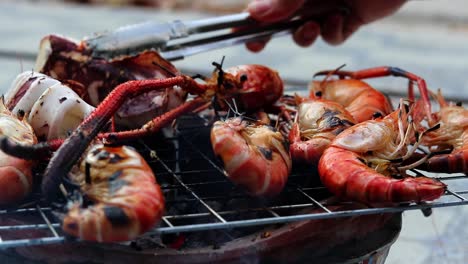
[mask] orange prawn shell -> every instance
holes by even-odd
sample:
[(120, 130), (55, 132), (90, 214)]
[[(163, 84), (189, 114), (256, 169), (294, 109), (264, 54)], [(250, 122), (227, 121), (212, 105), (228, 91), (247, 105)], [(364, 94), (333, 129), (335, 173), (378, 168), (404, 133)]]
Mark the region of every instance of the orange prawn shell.
[(319, 171), (321, 180), (328, 190), (339, 197), (367, 203), (375, 203), (390, 204), (404, 202), (413, 202), (430, 201), (439, 198), (445, 191), (446, 186), (442, 183), (429, 178), (421, 177), (409, 177), (401, 179), (394, 179), (381, 175), (377, 175), (376, 171), (363, 164), (358, 154), (354, 152), (334, 146), (330, 146), (324, 153), (319, 163)]
[[(13, 157), (1, 151), (0, 152), (0, 204), (9, 204), (17, 202), (23, 199), (31, 192), (33, 180), (32, 177), (32, 168), (36, 162)], [(15, 116), (6, 108), (2, 97), (0, 100), (0, 135), (8, 137), (11, 140), (18, 143), (28, 145), (37, 144), (37, 139), (31, 126), (27, 123), (26, 118), (19, 119)]]
[[(391, 163), (388, 157), (395, 160), (405, 154), (394, 151), (399, 143), (395, 141), (398, 136), (397, 122), (400, 111), (396, 111), (386, 117), (381, 119), (365, 121), (347, 129), (336, 137), (329, 148), (325, 150), (319, 162), (319, 172), (322, 183), (333, 193), (337, 196), (366, 203), (379, 203), (388, 204), (404, 202), (417, 202), (435, 200), (445, 193), (446, 185), (431, 178), (421, 177), (408, 177), (401, 179), (395, 179), (388, 176)], [(378, 165), (376, 169), (368, 167), (367, 162), (373, 158)], [(402, 151), (407, 149), (402, 147)]]
[[(76, 202), (70, 205), (70, 209), (63, 220), (63, 230), (67, 233), (85, 240), (104, 242), (125, 241), (130, 240), (152, 228), (161, 219), (164, 209), (164, 197), (151, 169), (143, 158), (133, 149), (125, 146), (121, 147), (111, 147), (99, 145), (92, 148), (80, 165), (80, 172), (74, 172), (71, 177), (73, 181), (80, 184), (83, 192), (95, 204), (83, 209), (80, 203)], [(86, 179), (86, 170), (89, 170), (89, 179)]]
[(262, 65), (252, 64), (254, 65), (243, 65), (230, 68), (226, 70), (226, 73), (232, 74), (235, 78), (239, 80), (244, 77), (246, 78), (241, 89), (238, 103), (245, 109), (252, 111), (257, 110), (262, 107), (270, 105), (277, 101), (283, 94), (284, 88), (284, 84), (277, 71), (274, 70)]
[(462, 106), (448, 105), (442, 105), (440, 111), (435, 115), (440, 128), (424, 134), (422, 143), (437, 150), (444, 150), (453, 148), (452, 152), (448, 154), (444, 154), (436, 155), (428, 160), (426, 165), (428, 170), (438, 172), (468, 172), (468, 109), (464, 109)]
[(309, 85), (309, 97), (313, 99), (319, 98), (334, 101), (344, 106), (353, 116), (358, 123), (368, 120), (373, 119), (376, 113), (378, 113), (382, 116), (386, 116), (392, 112), (393, 108), (390, 102), (386, 96), (363, 81), (354, 79), (341, 79), (343, 80), (312, 81)]
[(259, 195), (272, 196), (281, 192), (285, 185), (291, 169), (291, 162), (288, 151), (285, 146), (285, 141), (282, 135), (278, 132), (273, 131), (271, 127), (264, 125), (253, 125), (241, 120), (239, 117), (224, 121), (217, 121), (213, 126), (211, 133), (211, 142), (215, 154), (220, 157), (223, 162), (227, 175), (231, 181), (246, 188), (252, 195)]
[(289, 135), (291, 157), (294, 161), (305, 162), (316, 165), (325, 149), (329, 146), (334, 138), (345, 129), (353, 125), (355, 121), (351, 115), (342, 105), (332, 101), (320, 99), (312, 100), (309, 99), (301, 103), (298, 107), (297, 119), (292, 128)]

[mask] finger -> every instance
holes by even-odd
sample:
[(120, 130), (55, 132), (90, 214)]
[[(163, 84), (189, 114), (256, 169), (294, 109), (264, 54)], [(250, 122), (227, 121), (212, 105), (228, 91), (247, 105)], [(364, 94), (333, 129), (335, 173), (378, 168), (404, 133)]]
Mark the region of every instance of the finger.
[(340, 44), (344, 41), (343, 30), (343, 25), (344, 19), (342, 15), (331, 15), (331, 16), (327, 18), (322, 26), (321, 30), (322, 38), (328, 43), (332, 45), (336, 45)]
[(264, 48), (270, 39), (270, 38), (266, 39), (258, 40), (255, 41), (246, 43), (246, 48), (253, 52), (259, 52), (264, 49)]
[(256, 53), (259, 52), (264, 49), (265, 45), (266, 47), (266, 42), (248, 42), (250, 43), (246, 43), (246, 45), (247, 49), (251, 51)]
[(302, 6), (305, 0), (297, 0), (293, 1), (289, 0), (255, 0), (248, 5), (247, 10), (253, 18), (259, 21), (270, 22), (280, 21), (289, 17)]
[(342, 37), (343, 37), (342, 41), (344, 41), (348, 39), (353, 33), (357, 31), (362, 24), (362, 23), (359, 19), (355, 19), (350, 17), (348, 17), (345, 21), (343, 25), (343, 30)]
[(316, 22), (310, 21), (308, 22), (307, 22), (303, 25), (294, 33), (293, 38), (296, 43), (300, 46), (305, 47), (309, 46), (314, 43), (317, 38), (320, 34), (320, 27)]

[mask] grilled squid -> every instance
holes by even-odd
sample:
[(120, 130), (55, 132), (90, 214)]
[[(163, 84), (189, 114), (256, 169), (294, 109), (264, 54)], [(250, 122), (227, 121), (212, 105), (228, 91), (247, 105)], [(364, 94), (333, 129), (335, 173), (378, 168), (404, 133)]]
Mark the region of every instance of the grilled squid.
[(17, 76), (6, 96), (6, 103), (8, 107), (13, 113), (24, 112), (28, 116), (27, 120), (31, 125), (35, 132), (38, 138), (45, 140), (64, 138), (80, 124), (86, 116), (87, 116), (95, 109), (81, 99), (77, 93), (68, 86), (46, 75), (28, 71)]

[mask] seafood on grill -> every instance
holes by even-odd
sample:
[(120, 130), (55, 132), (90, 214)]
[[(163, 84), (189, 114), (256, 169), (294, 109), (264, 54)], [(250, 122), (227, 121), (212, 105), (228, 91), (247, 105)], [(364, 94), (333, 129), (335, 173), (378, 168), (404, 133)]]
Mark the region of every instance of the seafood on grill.
[(428, 177), (413, 177), (409, 176), (398, 179), (392, 177), (393, 175), (404, 176), (404, 172), (399, 168), (404, 160), (409, 158), (417, 148), (417, 142), (409, 148), (410, 143), (415, 136), (414, 126), (409, 121), (409, 112), (406, 110), (407, 106), (412, 112), (412, 105), (409, 108), (401, 99), (399, 109), (384, 117), (359, 123), (347, 129), (338, 135), (324, 152), (320, 160), (318, 169), (322, 183), (333, 193), (337, 196), (370, 204), (392, 204), (396, 203), (430, 201), (438, 198), (444, 193), (446, 188), (445, 184)]
[[(428, 147), (430, 154), (426, 162), (421, 165), (420, 168), (428, 171), (437, 172), (443, 172), (450, 173), (461, 172), (468, 173), (468, 109), (466, 109), (460, 104), (456, 104), (452, 102), (448, 102), (443, 98), (440, 89), (437, 94), (431, 93), (432, 96), (438, 101), (440, 108), (438, 112), (434, 113), (432, 122), (426, 119), (427, 123), (425, 127), (422, 121), (425, 119), (421, 113), (416, 117), (417, 124), (420, 130), (429, 130), (422, 136), (421, 144)], [(421, 106), (420, 100), (416, 106)]]
[[(431, 118), (431, 108), (429, 100), (427, 87), (424, 79), (412, 73), (396, 67), (383, 66), (355, 71), (344, 71), (339, 69), (322, 71), (315, 74), (314, 76), (327, 75), (322, 81), (312, 81), (309, 86), (309, 98), (320, 98), (335, 101), (343, 105), (353, 116), (357, 122), (361, 122), (385, 116), (391, 113), (393, 109), (389, 99), (382, 93), (361, 80), (361, 79), (374, 78), (386, 76), (394, 76), (407, 78), (411, 84), (417, 82), (421, 97), (424, 101), (424, 112), (428, 118)], [(331, 75), (339, 76), (340, 80), (328, 80)], [(410, 85), (409, 98), (413, 97), (412, 85)]]
[[(32, 168), (34, 164), (34, 161), (23, 159), (9, 155), (2, 151), (0, 151), (0, 205), (9, 205), (18, 202), (27, 196), (32, 191), (33, 177), (33, 173)], [(5, 106), (3, 96), (0, 99), (0, 136), (8, 138), (15, 143), (29, 145), (37, 143), (37, 139), (32, 128), (27, 121), (27, 117), (21, 111), (19, 116), (12, 113)]]
[[(13, 82), (5, 97), (7, 107), (15, 114), (22, 112), (26, 114), (27, 120), (34, 130), (37, 137), (42, 141), (66, 138), (84, 119), (87, 116), (95, 109), (76, 94), (73, 89), (55, 79), (43, 74), (35, 72), (28, 71), (19, 74)], [(79, 85), (75, 83), (75, 86)]]
[[(84, 240), (103, 242), (125, 241), (133, 238), (145, 232), (155, 225), (160, 219), (164, 210), (164, 199), (151, 169), (143, 158), (132, 148), (124, 146), (105, 146), (94, 141), (93, 146), (86, 153), (79, 165), (74, 166), (73, 172), (66, 176), (68, 180), (80, 189), (77, 195), (80, 199), (74, 199), (68, 206), (68, 210), (63, 218), (63, 230), (68, 234)], [(36, 160), (43, 159), (40, 155), (41, 151), (52, 151), (62, 144), (64, 138), (80, 124), (94, 109), (80, 98), (71, 88), (48, 76), (34, 72), (25, 72), (17, 77), (7, 95), (9, 108), (18, 113), (26, 113), (23, 121), (17, 120), (17, 122), (28, 126), (34, 139), (26, 142), (15, 140), (18, 135), (12, 133), (13, 129), (9, 127), (5, 128), (5, 138), (2, 138), (1, 147), (11, 153), (21, 157), (15, 159), (24, 163), (12, 162), (10, 157), (2, 159), (13, 164), (7, 168), (9, 174), (13, 166), (18, 176), (27, 177), (19, 174), (24, 166), (30, 171)], [(31, 189), (32, 182), (30, 172), (28, 178), (16, 181)], [(23, 193), (16, 187), (5, 183), (0, 186), (8, 186), (8, 190), (12, 190), (19, 194)], [(35, 129), (44, 141), (36, 145), (37, 141), (33, 133)], [(26, 121), (28, 115), (33, 117), (33, 127), (30, 127)], [(8, 109), (4, 109), (5, 114), (15, 120)], [(7, 125), (13, 121), (2, 120), (1, 124)], [(16, 125), (16, 130), (22, 130)], [(10, 193), (6, 191), (1, 195)]]
[[(118, 86), (100, 103), (94, 112), (89, 115), (67, 139), (63, 145), (55, 152), (45, 172), (42, 187), (43, 193), (52, 198), (57, 191), (63, 175), (66, 175), (80, 157), (90, 143), (96, 136), (108, 142), (113, 142), (141, 138), (157, 131), (173, 122), (180, 115), (197, 109), (213, 103), (219, 109), (228, 107), (227, 102), (232, 99), (236, 100), (236, 104), (243, 109), (247, 107), (252, 107), (251, 112), (273, 104), (283, 93), (283, 83), (277, 72), (267, 67), (259, 65), (249, 65), (234, 67), (224, 71), (221, 64), (213, 63), (216, 68), (212, 77), (201, 83), (188, 76), (181, 75), (163, 79), (156, 79), (129, 81)], [(156, 117), (139, 129), (98, 134), (129, 96), (135, 96), (149, 91), (165, 89), (176, 85), (188, 92), (199, 95), (180, 106)], [(258, 98), (257, 102), (252, 97)]]
[(356, 123), (351, 114), (340, 104), (332, 101), (321, 99), (313, 99), (315, 100), (300, 98), (296, 97), (296, 100), (302, 101), (298, 105), (295, 120), (289, 133), (289, 148), (292, 160), (296, 162), (305, 162), (310, 164), (317, 165), (320, 158), (323, 152), (330, 144), (335, 137), (344, 130)]
[[(211, 105), (218, 110), (228, 110), (230, 106), (229, 102), (233, 100), (239, 111), (245, 111), (251, 113), (266, 108), (270, 107), (277, 110), (273, 105), (283, 94), (283, 83), (277, 72), (265, 66), (259, 65), (244, 65), (232, 67), (225, 70), (222, 69), (222, 65), (215, 62), (213, 64), (216, 68), (211, 78), (205, 78), (204, 83), (200, 83), (191, 77), (183, 75), (160, 80), (147, 80), (128, 82), (116, 88), (99, 106), (92, 118), (97, 120), (107, 118), (107, 113), (111, 113), (121, 102), (127, 94), (140, 93), (146, 90), (156, 90), (173, 85), (177, 85), (191, 94), (198, 95), (194, 99), (186, 102), (180, 106), (157, 117), (147, 123), (139, 129), (117, 133), (106, 133), (99, 136), (109, 141), (116, 141), (137, 138), (159, 131), (163, 127), (167, 125), (177, 117), (185, 113)], [(106, 115), (101, 115), (100, 112), (106, 113)]]
[(68, 234), (86, 241), (108, 242), (125, 241), (130, 240), (142, 234), (150, 229), (161, 219), (164, 209), (164, 198), (160, 188), (150, 167), (137, 151), (130, 147), (124, 146), (107, 146), (100, 144), (96, 144), (87, 152), (77, 168), (70, 173), (70, 180), (79, 186), (82, 198), (70, 203), (63, 219), (62, 230)]
[[(333, 101), (343, 105), (358, 123), (368, 120), (387, 115), (392, 112), (392, 105), (386, 96), (363, 81), (356, 79), (342, 79), (338, 80), (334, 79), (329, 80), (328, 75), (326, 78), (320, 81), (315, 80), (310, 83), (309, 88), (309, 97), (312, 99), (323, 99)], [(318, 74), (331, 74), (335, 71), (319, 72)]]
[[(2, 96), (1, 109), (2, 117), (0, 124), (2, 137), (1, 144), (2, 181), (0, 185), (3, 190), (0, 196), (0, 203), (8, 204), (23, 199), (32, 189), (32, 172), (38, 160), (44, 159), (50, 151), (55, 149), (60, 142), (44, 145), (44, 141), (62, 139), (68, 136), (94, 108), (85, 103), (71, 88), (48, 76), (34, 72), (24, 72), (17, 76), (5, 97), (5, 104)], [(38, 145), (38, 139), (43, 142)], [(30, 146), (37, 146), (31, 149)]]
[[(166, 86), (161, 83), (162, 87), (149, 90), (135, 94), (130, 94), (120, 105), (116, 113), (117, 122), (128, 124), (132, 119), (132, 128), (141, 126), (150, 120), (179, 106), (186, 101), (187, 93), (205, 96), (211, 98), (215, 94), (220, 97), (217, 101), (224, 106), (222, 91), (232, 96), (234, 92), (227, 91), (233, 86), (237, 87), (236, 92), (242, 85), (243, 91), (237, 95), (239, 107), (254, 111), (276, 101), (283, 92), (283, 83), (276, 72), (266, 67), (258, 65), (248, 65), (233, 67), (224, 72), (219, 65), (213, 77), (208, 79), (199, 75), (206, 83), (205, 87), (190, 81), (185, 84), (183, 78), (177, 68), (154, 51), (145, 51), (133, 56), (120, 56), (109, 60), (92, 56), (90, 48), (86, 46), (86, 42), (79, 42), (60, 36), (50, 35), (42, 38), (36, 63), (35, 70), (48, 75), (61, 81), (71, 81), (81, 84), (82, 88), (76, 92), (89, 103), (95, 106), (99, 104), (119, 85), (127, 81), (135, 80), (164, 79), (181, 76), (178, 83)], [(215, 86), (219, 83), (220, 87), (216, 91)], [(235, 76), (235, 80), (228, 76)], [(249, 81), (242, 81), (247, 77)]]
[[(130, 80), (163, 79), (181, 74), (170, 62), (164, 59), (156, 51), (146, 51), (133, 56), (122, 56), (109, 60), (98, 57), (93, 57), (83, 42), (80, 42), (56, 35), (48, 35), (41, 40), (38, 56), (36, 61), (35, 70), (65, 83), (71, 82), (80, 84), (81, 87), (74, 87), (75, 92), (89, 104), (96, 106), (118, 85)], [(164, 113), (182, 104), (187, 98), (187, 92), (176, 85), (168, 86), (163, 89), (153, 90), (126, 98), (116, 112), (115, 120), (118, 125), (133, 128), (141, 126), (156, 116)]]
[(221, 159), (228, 178), (233, 182), (243, 187), (250, 193), (257, 196), (273, 196), (278, 194), (283, 190), (291, 170), (291, 160), (287, 148), (287, 144), (285, 139), (280, 132), (275, 131), (274, 128), (259, 121), (250, 121), (242, 117), (235, 117), (220, 121), (216, 121), (212, 127), (210, 137), (213, 150), (215, 154)]
[[(416, 75), (395, 67), (377, 67), (353, 72), (340, 70), (322, 71), (315, 75), (328, 75), (323, 81), (314, 81), (310, 84), (309, 91), (311, 100), (299, 106), (297, 115), (289, 136), (291, 144), (291, 153), (293, 160), (306, 161), (313, 164), (317, 164), (320, 157), (324, 150), (328, 146), (335, 136), (353, 124), (386, 116), (392, 111), (391, 103), (386, 96), (359, 79), (379, 77), (390, 75), (408, 78), (412, 82), (417, 82), (423, 99), (427, 97), (427, 88), (424, 80)], [(341, 80), (328, 80), (331, 75), (338, 75)], [(410, 99), (414, 99), (414, 93), (410, 84), (409, 93)], [(421, 109), (421, 115), (427, 114), (426, 109)], [(425, 107), (431, 104), (420, 104)], [(341, 79), (346, 77), (350, 79)]]

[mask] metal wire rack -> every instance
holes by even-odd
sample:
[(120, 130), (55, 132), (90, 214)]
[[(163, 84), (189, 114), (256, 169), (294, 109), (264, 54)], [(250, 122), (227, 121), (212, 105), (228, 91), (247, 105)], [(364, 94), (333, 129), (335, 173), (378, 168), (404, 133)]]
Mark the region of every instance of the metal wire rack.
[[(178, 129), (173, 133), (164, 133), (149, 142), (138, 143), (136, 147), (147, 159), (154, 170), (166, 198), (167, 211), (162, 220), (160, 225), (152, 230), (150, 234), (169, 234), (173, 233), (242, 228), (271, 224), (279, 224), (296, 221), (401, 212), (407, 210), (431, 210), (431, 208), (455, 206), (468, 204), (468, 177), (463, 174), (452, 175), (440, 174), (434, 176), (449, 186), (445, 195), (436, 201), (419, 204), (409, 204), (393, 207), (370, 208), (340, 211), (332, 211), (327, 208), (327, 199), (330, 195), (325, 188), (321, 186), (314, 168), (303, 167), (294, 169), (288, 181), (287, 187), (280, 196), (273, 199), (254, 198), (228, 181), (220, 164), (213, 154), (209, 142), (209, 120), (195, 115), (182, 116), (178, 121)], [(0, 210), (0, 249), (12, 247), (62, 243), (68, 240), (61, 231), (59, 219), (54, 215), (55, 207), (37, 202), (29, 202), (19, 208)], [(39, 200), (38, 195), (33, 195), (31, 201)], [(315, 209), (313, 213), (301, 209)]]

